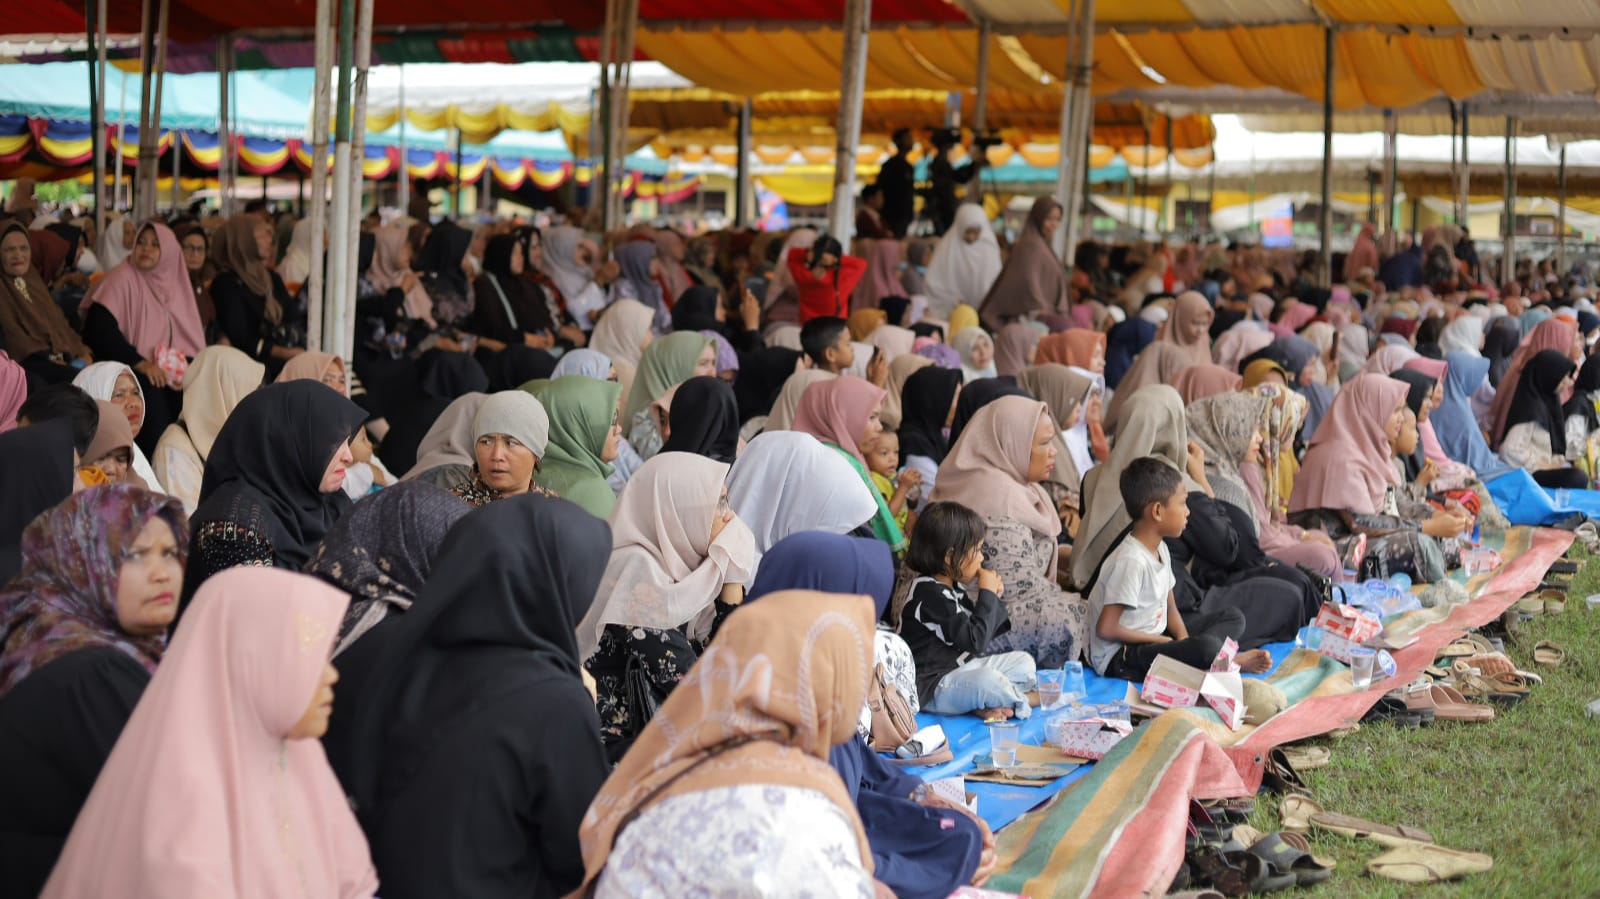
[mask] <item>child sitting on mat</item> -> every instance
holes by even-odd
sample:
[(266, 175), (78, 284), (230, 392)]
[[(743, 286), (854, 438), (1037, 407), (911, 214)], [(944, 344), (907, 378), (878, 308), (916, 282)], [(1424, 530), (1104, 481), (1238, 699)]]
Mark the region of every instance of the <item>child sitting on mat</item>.
[[(1030, 707), (1026, 692), (1035, 688), (1035, 660), (1023, 651), (983, 655), (992, 640), (1012, 627), (1001, 598), (1004, 587), (997, 574), (981, 567), (986, 523), (975, 511), (955, 502), (935, 502), (926, 507), (915, 523), (905, 563), (918, 576), (910, 586), (909, 597), (901, 613), (900, 631), (915, 656), (919, 694), (924, 712), (954, 715), (977, 711), (983, 718), (1028, 718)], [(960, 584), (974, 582), (978, 593), (974, 603)]]
[[(1209, 669), (1227, 639), (1238, 639), (1246, 627), (1242, 611), (1232, 607), (1191, 614), (1187, 620), (1178, 613), (1172, 593), (1176, 583), (1165, 539), (1181, 537), (1189, 518), (1187, 494), (1181, 474), (1162, 459), (1152, 456), (1133, 460), (1119, 477), (1119, 488), (1125, 507), (1134, 521), (1126, 538), (1106, 557), (1090, 595), (1090, 663), (1099, 674), (1142, 683), (1156, 656), (1167, 656), (1201, 670)], [(1271, 663), (1269, 654), (1255, 650), (1237, 655), (1236, 660), (1246, 671), (1262, 671)]]

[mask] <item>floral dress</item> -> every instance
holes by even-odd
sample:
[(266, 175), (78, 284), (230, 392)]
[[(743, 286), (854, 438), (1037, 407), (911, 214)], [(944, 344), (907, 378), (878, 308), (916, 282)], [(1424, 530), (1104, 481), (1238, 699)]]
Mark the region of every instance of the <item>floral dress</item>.
[(601, 725), (601, 735), (610, 762), (614, 764), (620, 760), (649, 722), (638, 713), (628, 691), (629, 669), (633, 665), (648, 683), (654, 703), (659, 706), (687, 674), (699, 657), (689, 639), (681, 631), (612, 624), (603, 628), (597, 650), (584, 664), (596, 682), (597, 708)]
[(1076, 659), (1087, 645), (1088, 604), (1082, 597), (1062, 589), (1049, 575), (1058, 550), (1054, 538), (1038, 534), (1017, 520), (1006, 518), (989, 519), (984, 548), (984, 565), (999, 576), (1004, 586), (1003, 601), (1012, 624), (1011, 631), (996, 638), (988, 652), (1024, 651), (1034, 656), (1040, 668), (1054, 668)]

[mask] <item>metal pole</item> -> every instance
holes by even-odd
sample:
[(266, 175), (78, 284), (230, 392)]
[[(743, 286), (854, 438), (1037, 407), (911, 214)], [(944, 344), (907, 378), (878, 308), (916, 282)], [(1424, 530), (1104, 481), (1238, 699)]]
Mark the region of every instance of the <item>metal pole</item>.
[(1558, 274), (1566, 272), (1565, 260), (1567, 184), (1566, 171), (1566, 147), (1564, 141), (1559, 148), (1558, 177), (1557, 243), (1556, 252)]
[(987, 131), (988, 127), (987, 111), (989, 87), (990, 59), (992, 36), (992, 25), (985, 19), (979, 23), (974, 113), (972, 124), (974, 132), (981, 134)]
[(1150, 130), (1146, 123), (1143, 129), (1143, 141), (1146, 152), (1143, 158), (1143, 174), (1140, 180), (1138, 195), (1139, 231), (1139, 239), (1143, 239), (1145, 234), (1149, 232), (1149, 220), (1147, 203), (1150, 193), (1149, 188), (1150, 168), (1147, 150), (1150, 146)]
[(614, 146), (612, 156), (617, 168), (617, 177), (609, 180), (607, 197), (612, 205), (611, 220), (620, 226), (626, 221), (623, 190), (631, 108), (630, 96), (631, 80), (631, 63), (634, 56), (639, 10), (638, 0), (620, 0), (617, 65), (612, 111), (615, 121), (611, 136)]
[(155, 32), (159, 18), (156, 8), (160, 0), (144, 0), (142, 7), (140, 58), (141, 85), (139, 123), (138, 169), (135, 173), (136, 188), (131, 201), (136, 221), (149, 216), (145, 209), (147, 201), (143, 195), (144, 173), (149, 168), (153, 168), (155, 152), (150, 125), (150, 100), (155, 60)]
[(600, 86), (601, 142), (599, 167), (593, 166), (594, 146), (590, 147), (591, 167), (591, 180), (590, 185), (591, 205), (598, 207), (600, 231), (604, 234), (609, 231), (611, 222), (610, 184), (613, 168), (612, 152), (614, 145), (612, 139), (614, 120), (612, 113), (614, 103), (611, 65), (616, 56), (616, 37), (620, 0), (607, 0), (600, 55), (601, 69)]
[(123, 144), (125, 140), (125, 131), (127, 88), (127, 80), (125, 75), (122, 79), (117, 132), (117, 148), (114, 160), (114, 171), (111, 206), (113, 210), (119, 206), (124, 161), (123, 154)]
[(410, 180), (408, 161), (404, 63), (399, 65), (398, 76), (399, 81), (398, 94), (398, 122), (399, 126), (398, 141), (400, 162), (399, 169), (397, 205), (404, 215), (409, 213)]
[(462, 131), (458, 126), (456, 134), (455, 159), (455, 176), (453, 188), (452, 207), (453, 217), (459, 219), (461, 214), (461, 192), (463, 173), (463, 156), (462, 147), (464, 143), (464, 136)]
[(343, 356), (347, 271), (351, 266), (351, 244), (348, 237), (352, 215), (350, 183), (352, 179), (351, 128), (351, 83), (354, 60), (355, 0), (340, 0), (338, 32), (338, 79), (336, 88), (334, 170), (331, 223), (329, 231), (327, 277), (325, 292), (323, 345), (328, 352)]
[(1332, 27), (1325, 27), (1325, 41), (1323, 115), (1324, 119), (1323, 154), (1321, 177), (1321, 205), (1319, 217), (1320, 251), (1323, 284), (1332, 284), (1332, 248), (1331, 239), (1333, 224), (1332, 197), (1333, 129), (1335, 33)]
[(347, 255), (341, 291), (341, 305), (343, 312), (339, 342), (334, 350), (347, 361), (347, 371), (352, 363), (356, 316), (357, 282), (360, 275), (359, 262), (360, 229), (364, 184), (365, 132), (369, 67), (371, 58), (371, 37), (373, 14), (373, 0), (359, 0), (356, 27), (354, 56), (353, 107), (351, 118), (350, 152), (354, 170), (349, 180), (348, 223), (343, 235)]
[(331, 75), (330, 70), (333, 61), (332, 0), (317, 0), (314, 39), (315, 78), (312, 128), (313, 136), (310, 219), (311, 259), (306, 283), (307, 303), (307, 344), (310, 351), (321, 351), (323, 344), (324, 273), (322, 262), (327, 223), (327, 176)]
[(1516, 276), (1516, 170), (1515, 141), (1518, 125), (1516, 116), (1507, 116), (1505, 120), (1505, 160), (1504, 193), (1503, 252), (1502, 268), (1508, 279)]
[(91, 54), (95, 60), (91, 66), (92, 139), (95, 223), (95, 235), (103, 234), (107, 212), (106, 195), (106, 130), (105, 85), (107, 60), (106, 39), (107, 25), (106, 10), (107, 0), (87, 0), (88, 20), (92, 26)]
[[(1062, 82), (1062, 95), (1058, 141), (1057, 181), (1055, 194), (1063, 209), (1064, 224), (1070, 222), (1076, 211), (1070, 204), (1074, 188), (1072, 157), (1077, 150), (1073, 137), (1077, 122), (1077, 55), (1074, 51), (1083, 37), (1078, 25), (1078, 17), (1083, 0), (1070, 0), (1067, 12), (1073, 26), (1067, 37), (1067, 52)], [(1069, 234), (1070, 227), (1059, 227), (1053, 241), (1053, 249), (1058, 257), (1065, 261), (1070, 261), (1071, 255)]]
[(184, 150), (183, 144), (184, 140), (182, 130), (173, 130), (173, 151), (174, 155), (172, 170), (173, 182), (171, 188), (171, 207), (174, 212), (180, 207), (181, 197), (181, 188), (182, 158)]
[(1216, 162), (1215, 146), (1214, 141), (1211, 145), (1211, 160), (1209, 164), (1207, 178), (1207, 210), (1206, 231), (1212, 231), (1211, 220), (1215, 210), (1214, 201), (1215, 194)]
[(829, 232), (845, 249), (849, 248), (854, 226), (855, 172), (857, 150), (859, 143), (869, 37), (871, 0), (845, 0), (844, 43), (841, 71), (840, 102), (836, 126), (836, 153), (832, 203), (829, 220)]
[(233, 152), (231, 137), (230, 81), (232, 65), (232, 39), (228, 36), (218, 37), (217, 56), (219, 103), (219, 125), (218, 134), (220, 155), (218, 164), (219, 206), (225, 216), (232, 216), (235, 185), (230, 158)]
[(1461, 163), (1456, 225), (1467, 225), (1470, 191), (1470, 178), (1469, 138), (1470, 130), (1469, 105), (1465, 101), (1461, 105)]
[(747, 228), (752, 222), (751, 207), (753, 195), (750, 160), (752, 137), (751, 131), (752, 121), (752, 102), (746, 96), (741, 102), (738, 119), (736, 177), (736, 207), (734, 219), (735, 228)]
[(1158, 227), (1163, 233), (1167, 233), (1169, 221), (1167, 217), (1168, 201), (1172, 193), (1172, 165), (1173, 146), (1172, 121), (1169, 115), (1166, 124), (1166, 143), (1165, 176), (1166, 183), (1158, 218)]
[(150, 145), (152, 153), (150, 166), (146, 169), (142, 155), (140, 173), (145, 180), (145, 190), (141, 190), (141, 202), (145, 204), (145, 215), (138, 217), (141, 221), (156, 214), (158, 203), (157, 189), (159, 170), (159, 142), (162, 114), (162, 97), (167, 54), (170, 0), (160, 0), (156, 37), (155, 80), (150, 117), (152, 131)]
[(1397, 149), (1398, 115), (1391, 109), (1384, 109), (1384, 147), (1382, 179), (1383, 183), (1383, 210), (1380, 233), (1387, 234), (1394, 230), (1397, 192), (1397, 173), (1396, 169)]

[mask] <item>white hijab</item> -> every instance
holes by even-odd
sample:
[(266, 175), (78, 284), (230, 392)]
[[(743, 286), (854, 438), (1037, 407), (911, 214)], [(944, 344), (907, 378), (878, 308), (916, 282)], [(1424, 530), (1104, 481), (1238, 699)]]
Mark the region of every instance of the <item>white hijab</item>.
[[(949, 344), (960, 353), (964, 383), (970, 383), (976, 380), (997, 377), (997, 372), (993, 354), (994, 341), (982, 328), (975, 326), (966, 328), (954, 334)], [(979, 340), (989, 341), (991, 349), (991, 359), (988, 365), (982, 369), (972, 366), (973, 352)]]
[[(959, 207), (953, 224), (942, 237), (934, 251), (925, 276), (925, 292), (928, 299), (927, 316), (946, 321), (957, 304), (964, 303), (976, 307), (981, 303), (998, 277), (1002, 268), (1001, 252), (995, 235), (982, 206), (966, 202)], [(961, 235), (969, 228), (980, 228), (980, 238), (969, 245)]]
[(1105, 385), (1103, 376), (1078, 367), (1068, 367), (1074, 372), (1095, 381), (1086, 395), (1080, 399), (1080, 413), (1073, 427), (1061, 432), (1063, 440), (1071, 456), (1080, 478), (1097, 465), (1090, 448), (1090, 437), (1087, 426), (1087, 409), (1089, 397), (1098, 392), (1104, 395)]
[[(137, 377), (129, 366), (116, 362), (99, 362), (86, 367), (77, 374), (72, 383), (93, 399), (110, 402), (115, 391), (118, 377), (125, 372), (132, 378), (143, 402), (145, 398)], [(132, 447), (132, 468), (144, 481), (151, 492), (164, 495), (166, 491), (157, 478), (146, 456), (136, 442)]]
[(124, 214), (116, 213), (107, 218), (104, 231), (100, 234), (97, 256), (102, 271), (109, 272), (123, 262), (131, 253), (132, 248), (124, 246), (123, 222), (125, 218)]
[(1445, 326), (1439, 340), (1439, 347), (1441, 352), (1446, 355), (1453, 352), (1460, 352), (1481, 357), (1481, 350), (1485, 340), (1485, 320), (1472, 315), (1462, 315)]
[(754, 535), (755, 559), (751, 567), (752, 579), (765, 552), (780, 540), (800, 531), (816, 530), (845, 535), (869, 521), (877, 512), (877, 505), (866, 484), (840, 453), (826, 446), (809, 434), (795, 431), (769, 431), (753, 439), (731, 468), (727, 482), (729, 505)]
[(281, 278), (288, 284), (304, 283), (309, 276), (311, 260), (311, 219), (303, 218), (293, 226), (291, 238), (284, 255), (276, 269)]

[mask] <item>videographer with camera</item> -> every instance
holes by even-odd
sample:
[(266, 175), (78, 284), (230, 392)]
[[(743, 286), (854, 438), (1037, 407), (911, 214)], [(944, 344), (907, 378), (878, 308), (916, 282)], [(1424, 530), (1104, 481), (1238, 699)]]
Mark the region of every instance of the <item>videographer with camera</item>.
[(951, 162), (952, 150), (960, 144), (960, 130), (951, 127), (933, 130), (931, 140), (936, 152), (929, 166), (930, 185), (927, 192), (926, 212), (933, 226), (933, 234), (943, 235), (953, 223), (960, 201), (957, 196), (957, 185), (964, 185), (978, 173), (986, 160), (986, 142), (981, 139), (975, 142), (969, 161), (957, 167)]

